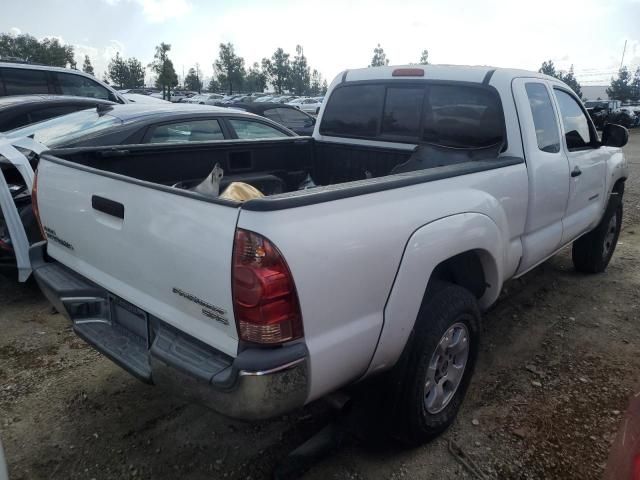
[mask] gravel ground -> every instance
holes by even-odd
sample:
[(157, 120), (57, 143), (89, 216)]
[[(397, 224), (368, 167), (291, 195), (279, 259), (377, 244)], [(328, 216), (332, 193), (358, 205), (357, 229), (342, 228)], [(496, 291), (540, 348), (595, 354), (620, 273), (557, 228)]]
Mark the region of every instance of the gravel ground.
[[(441, 437), (420, 448), (408, 450), (357, 427), (337, 452), (313, 466), (304, 479), (398, 479), (512, 478), (516, 479), (559, 478), (589, 479), (601, 477), (609, 449), (630, 395), (636, 390), (640, 368), (640, 324), (640, 132), (635, 131), (626, 150), (632, 170), (625, 195), (624, 232), (608, 271), (600, 275), (587, 276), (576, 273), (566, 250), (521, 279), (506, 285), (500, 301), (486, 314), (480, 359), (463, 408), (454, 426)], [(323, 425), (330, 412), (320, 403), (271, 421), (251, 424), (231, 421), (201, 407), (185, 404), (157, 389), (138, 382), (75, 337), (63, 316), (55, 315), (36, 288), (18, 284), (11, 278), (0, 277), (0, 432), (6, 451), (12, 479), (101, 479), (142, 478), (155, 479), (268, 478), (273, 468), (287, 453)], [(472, 474), (450, 450), (456, 444), (480, 473)]]

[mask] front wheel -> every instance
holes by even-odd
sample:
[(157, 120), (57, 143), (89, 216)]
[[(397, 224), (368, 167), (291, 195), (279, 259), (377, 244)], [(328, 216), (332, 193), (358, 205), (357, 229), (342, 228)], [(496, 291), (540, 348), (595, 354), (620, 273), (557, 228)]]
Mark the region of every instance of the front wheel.
[(623, 210), (622, 203), (622, 199), (620, 195), (616, 195), (611, 197), (609, 204), (599, 224), (595, 229), (581, 237), (573, 243), (572, 252), (572, 259), (576, 270), (586, 273), (599, 273), (605, 270), (615, 250), (621, 228)]
[(453, 423), (466, 393), (477, 358), (479, 340), (480, 314), (476, 299), (468, 290), (450, 283), (436, 281), (431, 283), (420, 310), (407, 355), (403, 361), (396, 387), (393, 434), (402, 440), (413, 445), (421, 444), (444, 431)]

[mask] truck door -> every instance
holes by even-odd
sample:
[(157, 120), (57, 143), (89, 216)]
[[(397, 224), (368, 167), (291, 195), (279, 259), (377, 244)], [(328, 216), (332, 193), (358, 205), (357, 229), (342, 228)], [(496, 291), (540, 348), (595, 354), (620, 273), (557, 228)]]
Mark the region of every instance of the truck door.
[(562, 222), (567, 204), (569, 192), (569, 164), (565, 153), (561, 146), (560, 130), (557, 113), (552, 98), (553, 92), (546, 81), (536, 78), (518, 78), (513, 81), (512, 87), (518, 112), (529, 181), (527, 216), (523, 238), (523, 256), (517, 273), (522, 273), (548, 257), (560, 247), (562, 238)]
[(606, 162), (609, 154), (607, 149), (601, 148), (595, 128), (589, 118), (582, 104), (576, 96), (567, 89), (554, 85), (553, 90), (561, 120), (561, 125), (564, 138), (563, 147), (569, 160), (570, 174), (569, 200), (563, 222), (563, 231), (562, 242), (566, 243), (592, 228), (599, 219), (605, 202), (604, 193), (605, 186)]

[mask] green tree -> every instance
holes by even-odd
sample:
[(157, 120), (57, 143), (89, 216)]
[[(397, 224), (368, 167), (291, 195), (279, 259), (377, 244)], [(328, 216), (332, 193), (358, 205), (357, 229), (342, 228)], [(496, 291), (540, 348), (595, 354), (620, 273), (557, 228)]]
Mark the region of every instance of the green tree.
[(207, 89), (209, 92), (213, 93), (217, 92), (221, 90), (220, 85), (215, 77), (212, 77), (209, 82)]
[(374, 54), (371, 61), (370, 67), (385, 66), (389, 64), (389, 60), (386, 57), (386, 55), (382, 47), (378, 44), (376, 48), (374, 48)]
[(281, 48), (277, 48), (271, 58), (262, 60), (263, 71), (266, 72), (268, 79), (273, 85), (277, 93), (281, 94), (290, 87), (291, 73), (291, 64), (289, 59), (290, 55)]
[(132, 58), (127, 59), (126, 64), (128, 72), (127, 84), (126, 84), (125, 88), (134, 88), (143, 87), (144, 85), (145, 70), (140, 61), (134, 57), (130, 57)]
[(560, 71), (558, 75), (558, 78), (570, 87), (576, 94), (580, 98), (582, 98), (581, 84), (577, 80), (574, 75), (574, 69), (572, 64), (570, 68), (567, 73)]
[(154, 61), (149, 65), (154, 73), (157, 75), (156, 82), (156, 86), (162, 89), (164, 99), (170, 100), (171, 88), (178, 85), (178, 79), (172, 61), (168, 58), (168, 53), (171, 49), (171, 45), (163, 42), (160, 45), (156, 46), (156, 51), (154, 57)]
[(310, 91), (310, 95), (320, 95), (322, 88), (322, 76), (315, 68), (311, 74)]
[(606, 89), (609, 98), (622, 101), (623, 102), (630, 100), (633, 96), (633, 91), (631, 74), (626, 66), (624, 66), (619, 70), (617, 78), (612, 77), (610, 87)]
[(46, 38), (41, 41), (30, 35), (26, 34), (14, 36), (4, 33), (0, 35), (0, 58), (4, 60), (18, 60), (54, 66), (75, 68), (76, 64), (73, 46), (67, 45), (62, 45), (58, 39), (52, 38)]
[(262, 92), (266, 89), (267, 83), (267, 76), (265, 72), (261, 70), (260, 66), (258, 62), (254, 62), (247, 72), (245, 84), (247, 90), (253, 92)]
[(429, 63), (428, 59), (429, 55), (428, 50), (426, 49), (424, 49), (421, 54), (421, 55), (420, 59), (418, 63), (424, 65), (428, 65)]
[(552, 60), (548, 60), (543, 62), (538, 72), (541, 73), (557, 78), (557, 73), (555, 67), (555, 66)]
[(638, 67), (635, 72), (633, 79), (631, 83), (631, 99), (634, 103), (640, 101), (640, 67)]
[(238, 91), (242, 86), (245, 76), (244, 59), (236, 55), (233, 44), (229, 43), (225, 44), (221, 43), (219, 47), (219, 57), (214, 63), (214, 69), (217, 75), (218, 82), (225, 87), (229, 94), (233, 94), (234, 86)]
[(298, 45), (296, 47), (296, 56), (291, 64), (290, 83), (290, 87), (295, 95), (302, 95), (308, 93), (310, 90), (310, 82), (311, 78), (310, 69), (308, 65), (307, 59), (304, 55), (302, 46)]
[(191, 67), (188, 71), (187, 75), (186, 75), (184, 80), (185, 88), (192, 91), (196, 91), (200, 93), (203, 85), (201, 80), (199, 76), (199, 72), (195, 68)]
[(574, 68), (572, 64), (568, 72), (561, 70), (557, 70), (552, 60), (547, 61), (543, 62), (538, 72), (551, 76), (560, 80), (567, 84), (578, 96), (580, 98), (582, 98), (581, 86), (575, 77), (574, 72)]
[(324, 95), (326, 94), (328, 89), (328, 85), (326, 79), (322, 82), (321, 94)]
[(128, 82), (129, 74), (127, 64), (125, 60), (120, 56), (119, 52), (116, 52), (116, 56), (111, 59), (108, 65), (108, 76), (112, 84), (118, 88), (125, 88)]
[(88, 55), (85, 55), (82, 70), (85, 73), (89, 74), (94, 75), (94, 69)]

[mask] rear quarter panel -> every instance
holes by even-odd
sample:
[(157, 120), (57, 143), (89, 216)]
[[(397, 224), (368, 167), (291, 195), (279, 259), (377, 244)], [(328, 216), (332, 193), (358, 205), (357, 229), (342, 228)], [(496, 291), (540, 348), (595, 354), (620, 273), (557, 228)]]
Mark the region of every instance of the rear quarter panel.
[[(264, 212), (241, 210), (238, 227), (258, 232), (273, 241), (283, 254), (293, 274), (301, 305), (306, 343), (310, 353), (311, 383), (309, 400), (315, 399), (361, 377), (370, 366), (385, 320), (385, 308), (408, 241), (417, 229), (438, 219), (466, 212), (480, 213), (490, 219), (498, 227), (504, 247), (498, 260), (505, 277), (514, 272), (521, 254), (519, 239), (524, 227), (526, 208), (527, 175), (525, 165), (520, 164), (502, 168), (364, 195), (289, 209)], [(459, 238), (467, 232), (452, 228), (444, 228), (438, 233), (442, 242), (449, 243), (454, 251), (460, 246)], [(424, 292), (430, 272), (425, 270), (415, 281), (421, 283), (417, 288)], [(425, 244), (419, 254), (428, 257), (433, 253)], [(417, 312), (419, 304), (406, 306)]]

